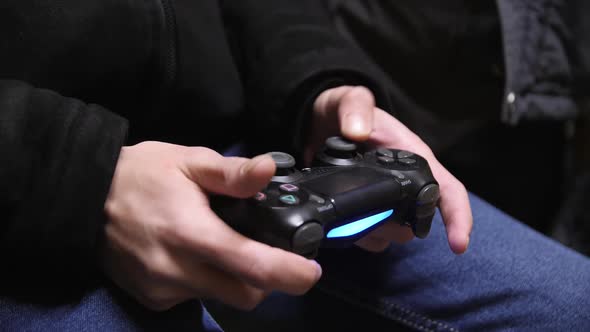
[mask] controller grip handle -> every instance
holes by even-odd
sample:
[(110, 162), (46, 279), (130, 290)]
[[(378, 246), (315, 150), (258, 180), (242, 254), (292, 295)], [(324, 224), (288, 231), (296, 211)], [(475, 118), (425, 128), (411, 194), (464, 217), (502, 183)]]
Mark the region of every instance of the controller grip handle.
[(258, 209), (254, 207), (252, 202), (224, 196), (215, 195), (210, 197), (210, 205), (212, 209), (222, 220), (236, 231), (245, 236), (253, 240), (275, 247), (298, 254), (307, 258), (315, 258), (325, 234), (322, 224), (312, 219), (296, 226), (280, 221), (286, 218), (272, 214), (272, 210), (262, 209)]
[(415, 236), (419, 238), (425, 238), (429, 233), (433, 219), (440, 196), (440, 190), (439, 185), (434, 182), (423, 187), (417, 196), (416, 205), (416, 217), (415, 221), (412, 225), (412, 230)]

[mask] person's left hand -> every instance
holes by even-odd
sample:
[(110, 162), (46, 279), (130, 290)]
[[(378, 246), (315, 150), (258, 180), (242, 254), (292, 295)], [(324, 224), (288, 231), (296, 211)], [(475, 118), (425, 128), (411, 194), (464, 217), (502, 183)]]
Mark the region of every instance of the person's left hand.
[[(311, 122), (311, 133), (310, 138), (305, 147), (305, 161), (309, 164), (313, 155), (328, 136), (340, 135), (351, 140), (361, 142), (366, 141), (369, 145), (407, 150), (419, 154), (427, 160), (435, 178), (439, 183), (441, 196), (439, 206), (446, 229), (449, 245), (452, 251), (458, 254), (465, 252), (468, 246), (473, 220), (467, 192), (463, 184), (458, 180), (437, 160), (429, 147), (415, 134), (391, 115), (375, 106), (375, 101), (371, 91), (363, 87), (342, 86), (324, 91), (316, 100), (314, 104)], [(370, 251), (377, 252), (385, 250), (391, 242), (404, 243), (414, 238), (410, 228), (396, 223), (386, 223), (357, 242), (358, 246)]]

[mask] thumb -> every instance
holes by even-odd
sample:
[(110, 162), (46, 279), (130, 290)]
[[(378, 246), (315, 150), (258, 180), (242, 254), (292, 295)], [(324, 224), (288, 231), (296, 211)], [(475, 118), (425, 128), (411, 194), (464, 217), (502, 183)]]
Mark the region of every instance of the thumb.
[(340, 131), (344, 137), (357, 141), (364, 141), (368, 139), (371, 133), (373, 124), (373, 116), (375, 105), (375, 100), (371, 91), (364, 87), (359, 86), (355, 87), (349, 86), (342, 86), (342, 87), (331, 89), (326, 91), (319, 96), (315, 103), (316, 111), (329, 116), (330, 113), (337, 114), (340, 126)]
[(193, 181), (206, 191), (217, 194), (230, 196), (240, 198), (245, 198), (250, 197), (267, 186), (275, 172), (276, 167), (272, 158), (268, 155), (261, 155), (251, 159), (236, 157), (224, 157), (212, 150), (200, 148), (190, 148), (196, 150), (188, 153), (185, 168), (185, 174)]

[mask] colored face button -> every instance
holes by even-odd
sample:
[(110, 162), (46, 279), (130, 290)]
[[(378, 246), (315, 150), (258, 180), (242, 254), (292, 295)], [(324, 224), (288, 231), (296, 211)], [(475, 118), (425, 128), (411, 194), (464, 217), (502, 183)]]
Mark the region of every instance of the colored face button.
[(299, 191), (299, 187), (295, 186), (297, 185), (289, 184), (284, 184), (280, 185), (279, 189), (284, 192), (289, 193), (294, 193), (298, 191)]
[(295, 205), (299, 204), (299, 198), (293, 195), (281, 195), (279, 198), (279, 200), (283, 203), (287, 205)]
[(255, 194), (254, 198), (255, 200), (260, 202), (265, 201), (267, 197), (264, 193), (260, 192), (259, 192)]

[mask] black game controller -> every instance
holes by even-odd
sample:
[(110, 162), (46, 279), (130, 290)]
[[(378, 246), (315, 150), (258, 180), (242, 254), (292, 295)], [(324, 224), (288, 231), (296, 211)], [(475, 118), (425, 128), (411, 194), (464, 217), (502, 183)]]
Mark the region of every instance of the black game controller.
[(312, 167), (299, 171), (295, 169), (295, 159), (288, 154), (280, 152), (270, 153), (277, 166), (276, 173), (267, 187), (252, 198), (244, 200), (218, 196), (212, 198), (212, 208), (222, 219), (239, 232), (258, 241), (311, 258), (316, 256), (320, 246), (331, 247), (349, 246), (375, 228), (390, 220), (410, 226), (416, 237), (423, 238), (428, 235), (439, 197), (439, 187), (431, 172), (426, 160), (412, 152), (382, 148), (360, 154), (356, 144), (339, 137), (330, 137), (320, 152), (316, 155)]

